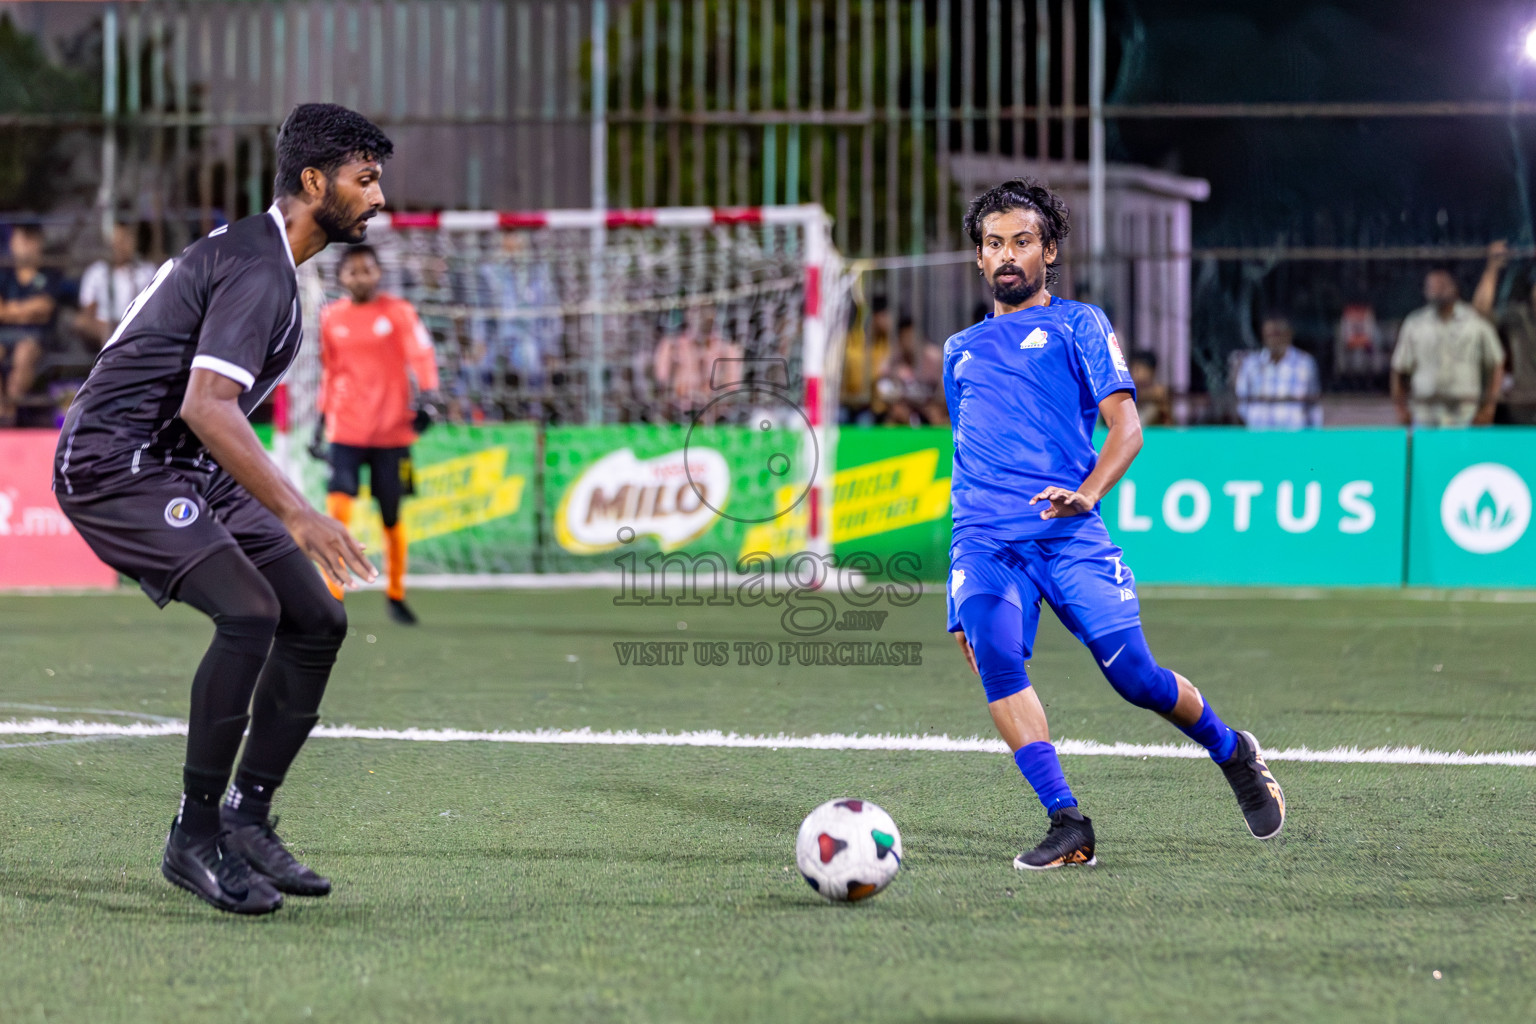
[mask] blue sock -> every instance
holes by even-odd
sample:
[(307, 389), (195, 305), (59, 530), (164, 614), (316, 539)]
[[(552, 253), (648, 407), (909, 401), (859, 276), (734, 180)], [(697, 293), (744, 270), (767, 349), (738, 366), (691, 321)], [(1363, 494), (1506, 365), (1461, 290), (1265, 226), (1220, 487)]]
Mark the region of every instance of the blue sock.
[(1050, 742), (1038, 741), (1026, 745), (1015, 752), (1014, 758), (1018, 767), (1035, 792), (1049, 815), (1065, 807), (1077, 807), (1077, 802), (1064, 777), (1055, 748)]
[(1212, 759), (1219, 764), (1230, 758), (1237, 743), (1237, 734), (1220, 719), (1208, 703), (1202, 696), (1203, 709), (1199, 720), (1191, 726), (1177, 726), (1182, 732), (1208, 750)]

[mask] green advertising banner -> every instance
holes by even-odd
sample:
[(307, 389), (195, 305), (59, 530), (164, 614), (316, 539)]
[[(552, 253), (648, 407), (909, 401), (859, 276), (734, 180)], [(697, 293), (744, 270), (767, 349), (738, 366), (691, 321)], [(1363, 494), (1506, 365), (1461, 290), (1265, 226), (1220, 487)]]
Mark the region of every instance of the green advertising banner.
[[(410, 572), (420, 574), (478, 574), (534, 571), (538, 531), (535, 472), (537, 466), (538, 426), (518, 423), (481, 426), (441, 425), (432, 428), (412, 446), (416, 494), (404, 503), (401, 515), (409, 543)], [(349, 528), (376, 558), (384, 548), (381, 519), (365, 485), (355, 505)]]
[(778, 557), (805, 549), (792, 540), (803, 533), (808, 498), (807, 433), (779, 428), (766, 418), (757, 426), (677, 426), (635, 425), (552, 427), (545, 430), (543, 501), (545, 520), (540, 553), (541, 571), (620, 571), (619, 559), (637, 552), (641, 558), (659, 551), (719, 555), (731, 570), (742, 555), (759, 550)]
[[(1406, 431), (1391, 429), (1261, 432), (1219, 428), (1148, 430), (1140, 457), (1100, 509), (1140, 582), (1174, 584), (1347, 586), (1536, 586), (1536, 537), (1529, 535), (1536, 468), (1536, 427), (1416, 432), (1410, 442)], [(403, 513), (411, 545), (411, 572), (468, 574), (616, 570), (619, 556), (659, 552), (718, 553), (729, 566), (757, 551), (781, 560), (806, 549), (807, 434), (764, 423), (757, 427), (640, 425), (544, 429), (542, 478), (539, 473), (540, 429), (534, 424), (435, 427), (415, 445), (417, 492)], [(952, 438), (947, 428), (843, 428), (837, 440), (832, 529), (834, 550), (841, 558), (864, 552), (887, 574), (899, 556), (902, 576), (943, 580), (951, 529)], [(364, 499), (356, 504), (350, 528), (375, 553), (384, 548), (376, 507)]]
[(1235, 428), (1147, 430), (1143, 449), (1122, 482), (1104, 500), (1100, 509), (1113, 538), (1126, 551), (1126, 561), (1143, 583), (1295, 585), (1400, 585), (1403, 579), (1407, 432), (1400, 429), (1256, 432)]
[(1536, 586), (1536, 538), (1529, 529), (1532, 509), (1531, 486), (1536, 483), (1536, 428), (1500, 427), (1489, 429), (1416, 431), (1412, 446), (1413, 492), (1409, 520), (1408, 582), (1414, 586)]
[(950, 481), (953, 454), (952, 433), (948, 427), (893, 428), (877, 427), (845, 427), (839, 430), (834, 485), (832, 536), (835, 553), (842, 559), (854, 553), (869, 553), (888, 574), (893, 559), (902, 558), (901, 574), (925, 581), (942, 581), (947, 575), (951, 530)]

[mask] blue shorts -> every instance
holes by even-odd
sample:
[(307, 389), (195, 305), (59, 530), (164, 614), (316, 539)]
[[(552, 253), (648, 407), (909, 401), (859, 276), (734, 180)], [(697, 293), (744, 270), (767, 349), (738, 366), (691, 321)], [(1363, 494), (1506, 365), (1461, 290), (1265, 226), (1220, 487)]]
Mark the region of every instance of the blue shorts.
[(1113, 543), (1101, 519), (1095, 516), (1073, 535), (1032, 540), (999, 541), (981, 537), (956, 539), (951, 549), (951, 570), (947, 587), (948, 631), (961, 630), (959, 608), (969, 596), (992, 594), (1018, 607), (1024, 617), (1023, 637), (1026, 659), (1031, 652), (1038, 627), (1041, 600), (1049, 604), (1064, 626), (1085, 644), (1106, 635), (1140, 625), (1140, 613), (1133, 572), (1122, 562), (1123, 550)]

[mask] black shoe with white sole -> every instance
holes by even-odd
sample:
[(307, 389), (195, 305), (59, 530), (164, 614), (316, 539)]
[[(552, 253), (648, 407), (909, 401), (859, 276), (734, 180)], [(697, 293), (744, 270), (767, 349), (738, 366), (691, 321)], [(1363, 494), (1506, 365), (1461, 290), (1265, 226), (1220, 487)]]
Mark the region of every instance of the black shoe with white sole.
[(1248, 828), (1255, 838), (1265, 840), (1273, 837), (1281, 831), (1285, 818), (1285, 802), (1282, 790), (1263, 758), (1258, 742), (1251, 732), (1239, 730), (1237, 744), (1230, 758), (1219, 765), (1234, 792)]
[(1091, 819), (1081, 814), (1076, 807), (1067, 807), (1050, 815), (1051, 824), (1046, 836), (1034, 849), (1023, 852), (1013, 862), (1015, 868), (1022, 870), (1045, 870), (1071, 865), (1092, 866), (1096, 864), (1095, 839)]
[(162, 873), (168, 881), (191, 892), (216, 908), (232, 913), (252, 915), (271, 913), (282, 906), (283, 896), (265, 877), (253, 871), (247, 861), (226, 844), (227, 834), (223, 833), (201, 840), (194, 840), (182, 833), (177, 824), (173, 822), (162, 859)]

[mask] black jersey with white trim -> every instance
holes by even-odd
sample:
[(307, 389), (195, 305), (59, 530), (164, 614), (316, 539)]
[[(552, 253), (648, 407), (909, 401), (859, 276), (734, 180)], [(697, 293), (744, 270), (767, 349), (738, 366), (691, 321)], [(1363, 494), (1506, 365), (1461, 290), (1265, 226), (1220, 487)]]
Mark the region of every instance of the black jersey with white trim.
[(139, 473), (146, 466), (163, 465), (206, 472), (215, 469), (204, 446), (179, 415), (193, 368), (204, 368), (239, 382), (245, 388), (237, 404), (249, 416), (281, 379), (298, 352), (302, 331), (295, 267), (281, 212), (274, 206), (264, 213), (243, 219), (192, 244), (180, 256), (161, 266), (150, 285), (137, 297), (102, 352), (67, 414), (55, 458), (54, 487), (66, 493), (97, 486), (114, 475)]

